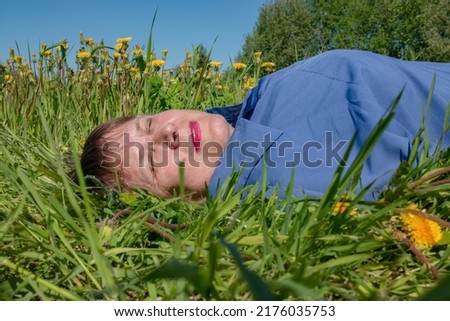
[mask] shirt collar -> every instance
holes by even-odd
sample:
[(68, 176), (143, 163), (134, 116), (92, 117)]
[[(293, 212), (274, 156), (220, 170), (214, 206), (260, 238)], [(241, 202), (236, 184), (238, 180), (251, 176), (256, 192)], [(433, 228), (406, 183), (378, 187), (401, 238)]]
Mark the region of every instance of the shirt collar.
[(242, 171), (235, 186), (236, 191), (247, 185), (248, 178), (252, 171), (260, 162), (265, 152), (283, 135), (283, 131), (262, 125), (244, 118), (239, 118), (234, 131), (214, 172), (209, 184), (208, 189), (210, 195), (216, 195), (219, 188), (231, 174), (240, 170)]
[(223, 116), (227, 121), (230, 124), (234, 127), (236, 126), (236, 123), (238, 119), (241, 112), (242, 107), (242, 103), (237, 105), (226, 107), (215, 107), (207, 109), (206, 112), (213, 114), (218, 114)]

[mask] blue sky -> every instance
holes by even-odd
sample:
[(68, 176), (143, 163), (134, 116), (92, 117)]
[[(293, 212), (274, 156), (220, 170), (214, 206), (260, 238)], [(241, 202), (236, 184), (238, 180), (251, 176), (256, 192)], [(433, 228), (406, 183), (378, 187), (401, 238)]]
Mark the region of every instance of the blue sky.
[(221, 61), (226, 65), (235, 57), (242, 46), (246, 35), (252, 31), (258, 17), (259, 9), (268, 0), (97, 0), (78, 0), (74, 1), (56, 0), (31, 0), (29, 1), (2, 1), (0, 8), (0, 62), (4, 63), (9, 54), (9, 48), (18, 46), (22, 55), (26, 57), (29, 44), (31, 51), (38, 51), (40, 43), (53, 44), (67, 38), (73, 56), (75, 51), (79, 46), (79, 34), (82, 30), (86, 38), (91, 36), (97, 43), (102, 39), (109, 45), (114, 45), (117, 37), (133, 37), (131, 45), (138, 43), (146, 46), (154, 11), (158, 9), (153, 35), (155, 48), (159, 56), (163, 49), (169, 49), (167, 67), (173, 67), (183, 61), (186, 48), (192, 49), (194, 45), (202, 44), (208, 49), (213, 48), (211, 59)]

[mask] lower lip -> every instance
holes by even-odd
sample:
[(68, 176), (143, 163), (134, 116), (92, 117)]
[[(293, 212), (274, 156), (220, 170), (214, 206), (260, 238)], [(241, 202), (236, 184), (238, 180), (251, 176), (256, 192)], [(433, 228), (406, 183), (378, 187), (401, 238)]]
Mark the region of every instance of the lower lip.
[(190, 121), (189, 124), (189, 128), (191, 133), (194, 146), (194, 147), (197, 152), (200, 151), (201, 135), (200, 127), (197, 121)]

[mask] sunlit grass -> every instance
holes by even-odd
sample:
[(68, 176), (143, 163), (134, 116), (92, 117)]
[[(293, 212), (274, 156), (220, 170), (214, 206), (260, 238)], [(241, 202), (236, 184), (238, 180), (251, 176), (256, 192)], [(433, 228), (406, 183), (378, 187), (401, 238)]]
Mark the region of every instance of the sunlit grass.
[[(102, 196), (90, 193), (82, 183), (78, 187), (69, 178), (64, 160), (69, 154), (76, 160), (85, 138), (93, 127), (102, 122), (119, 116), (158, 112), (170, 108), (201, 109), (208, 107), (239, 103), (260, 77), (275, 70), (276, 66), (264, 60), (264, 54), (256, 53), (252, 65), (234, 64), (227, 70), (199, 47), (188, 50), (177, 68), (168, 69), (165, 63), (169, 50), (157, 54), (149, 45), (146, 49), (127, 38), (119, 38), (116, 44), (107, 45), (81, 35), (74, 67), (67, 61), (69, 46), (65, 41), (52, 46), (43, 45), (28, 57), (19, 56), (12, 50), (1, 75), (0, 112), (1, 125), (0, 160), (0, 300), (95, 300), (99, 299), (156, 300), (216, 299), (225, 300), (267, 299), (342, 300), (409, 300), (423, 298), (437, 285), (437, 279), (448, 277), (427, 298), (448, 300), (450, 255), (448, 225), (450, 214), (450, 150), (444, 150), (427, 156), (425, 137), (418, 137), (410, 161), (403, 163), (385, 193), (375, 202), (363, 201), (364, 191), (356, 194), (351, 184), (371, 149), (390, 120), (391, 114), (382, 120), (353, 165), (346, 173), (339, 171), (322, 199), (294, 198), (288, 189), (286, 198), (264, 197), (252, 186), (235, 193), (232, 188), (238, 176), (231, 176), (217, 196), (200, 205), (156, 198), (142, 191), (133, 194), (108, 192)], [(402, 223), (401, 215), (412, 203), (417, 205), (418, 216), (434, 220), (442, 227), (442, 238), (427, 246), (417, 244)]]

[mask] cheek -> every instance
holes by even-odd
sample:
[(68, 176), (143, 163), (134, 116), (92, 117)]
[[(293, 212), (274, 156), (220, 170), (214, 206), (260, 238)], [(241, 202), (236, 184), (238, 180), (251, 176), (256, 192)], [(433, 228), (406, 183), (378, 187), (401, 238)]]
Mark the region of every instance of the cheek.
[(218, 142), (209, 142), (207, 145), (206, 143), (201, 156), (202, 162), (205, 167), (215, 168), (216, 167), (218, 162), (222, 156), (224, 151), (224, 145)]
[(180, 183), (179, 174), (180, 170), (179, 166), (176, 165), (171, 162), (170, 163), (155, 169), (155, 178), (158, 186), (163, 190), (170, 192), (172, 192), (172, 189), (179, 187)]
[(208, 138), (208, 142), (214, 142), (219, 145), (225, 146), (228, 142), (230, 137), (230, 126), (222, 116), (216, 115), (211, 115), (208, 119), (206, 126), (207, 126)]
[(187, 188), (193, 191), (203, 191), (205, 187), (209, 182), (216, 167), (211, 164), (206, 164), (201, 162), (192, 166), (194, 164), (186, 164), (185, 175), (185, 184)]

